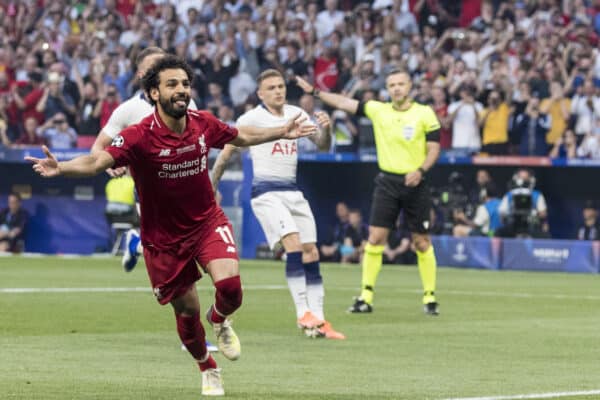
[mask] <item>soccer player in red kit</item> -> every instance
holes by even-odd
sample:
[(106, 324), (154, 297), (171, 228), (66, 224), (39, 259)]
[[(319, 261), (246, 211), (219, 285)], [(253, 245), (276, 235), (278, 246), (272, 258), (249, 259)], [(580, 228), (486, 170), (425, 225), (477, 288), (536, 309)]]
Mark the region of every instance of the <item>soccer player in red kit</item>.
[(230, 127), (206, 112), (186, 109), (190, 100), (193, 71), (182, 59), (174, 56), (165, 56), (154, 64), (141, 81), (150, 101), (157, 106), (154, 112), (137, 124), (124, 129), (105, 150), (59, 163), (45, 146), (46, 159), (27, 157), (36, 172), (45, 177), (59, 176), (80, 177), (97, 175), (108, 168), (129, 165), (138, 192), (141, 206), (141, 236), (148, 273), (156, 297), (160, 304), (170, 303), (174, 309), (178, 333), (182, 342), (197, 362), (202, 372), (202, 395), (224, 395), (220, 372), (215, 361), (206, 349), (204, 329), (200, 319), (200, 306), (195, 283), (201, 276), (199, 267), (212, 278), (216, 291), (214, 304), (208, 310), (207, 317), (215, 332), (219, 349), (226, 358), (234, 360), (240, 356), (240, 343), (227, 317), (241, 306), (242, 295), (237, 252), (230, 223), (215, 200), (207, 168), (208, 151), (211, 147), (222, 148), (227, 142), (239, 146), (249, 146), (281, 138), (293, 139), (315, 133), (316, 127), (297, 117), (279, 128), (259, 128), (246, 126)]

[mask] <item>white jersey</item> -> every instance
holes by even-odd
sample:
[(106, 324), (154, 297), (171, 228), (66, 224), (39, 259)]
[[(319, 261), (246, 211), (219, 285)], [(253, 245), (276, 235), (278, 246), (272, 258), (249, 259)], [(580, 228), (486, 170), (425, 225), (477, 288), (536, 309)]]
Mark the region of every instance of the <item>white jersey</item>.
[[(144, 118), (154, 112), (154, 107), (146, 99), (142, 92), (137, 92), (136, 94), (126, 101), (122, 103), (114, 110), (106, 124), (102, 129), (102, 132), (111, 138), (114, 139), (121, 131), (129, 126), (139, 123)], [(190, 109), (197, 109), (196, 105), (192, 99), (187, 107)]]
[[(298, 148), (297, 139), (280, 139), (250, 147), (250, 154), (253, 164), (253, 197), (269, 191), (297, 190), (296, 181), (296, 175), (298, 155)], [(291, 105), (285, 104), (283, 108), (283, 116), (277, 116), (268, 111), (266, 107), (260, 105), (244, 113), (237, 121), (237, 126), (248, 126), (269, 128), (283, 125), (300, 112), (309, 121), (309, 116), (301, 108)]]

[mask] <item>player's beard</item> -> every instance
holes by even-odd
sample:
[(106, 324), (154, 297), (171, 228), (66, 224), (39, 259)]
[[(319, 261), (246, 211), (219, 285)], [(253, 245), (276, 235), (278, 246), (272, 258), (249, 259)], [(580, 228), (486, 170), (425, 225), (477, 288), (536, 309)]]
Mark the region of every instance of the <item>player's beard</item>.
[[(174, 96), (168, 99), (163, 97), (159, 94), (159, 102), (164, 112), (171, 117), (175, 119), (179, 119), (186, 115), (188, 106), (190, 101), (190, 97), (188, 95)], [(185, 102), (185, 107), (176, 106), (175, 103), (181, 100)]]

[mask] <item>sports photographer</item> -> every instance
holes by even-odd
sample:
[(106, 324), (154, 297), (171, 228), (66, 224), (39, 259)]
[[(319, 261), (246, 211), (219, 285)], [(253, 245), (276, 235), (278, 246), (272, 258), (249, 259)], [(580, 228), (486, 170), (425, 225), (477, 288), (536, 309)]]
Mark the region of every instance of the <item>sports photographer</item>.
[(498, 229), (497, 236), (506, 237), (536, 237), (538, 238), (549, 237), (549, 229), (547, 221), (547, 207), (545, 199), (542, 193), (535, 189), (535, 178), (532, 171), (522, 168), (517, 171), (513, 176), (511, 184), (512, 188), (503, 197), (499, 207), (499, 212), (503, 223), (502, 227)]

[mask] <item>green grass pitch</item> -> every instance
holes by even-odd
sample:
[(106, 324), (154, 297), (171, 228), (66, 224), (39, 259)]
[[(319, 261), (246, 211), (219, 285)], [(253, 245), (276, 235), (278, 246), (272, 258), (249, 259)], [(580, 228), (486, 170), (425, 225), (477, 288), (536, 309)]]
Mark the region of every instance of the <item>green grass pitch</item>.
[[(242, 357), (234, 363), (217, 354), (216, 359), (222, 369), (227, 399), (400, 399), (415, 400), (517, 395), (600, 390), (600, 284), (598, 276), (549, 273), (504, 272), (439, 268), (437, 297), (441, 305), (439, 317), (426, 317), (421, 310), (420, 283), (416, 267), (384, 266), (376, 288), (375, 313), (368, 315), (352, 315), (344, 313), (359, 289), (360, 267), (328, 264), (322, 266), (326, 292), (326, 315), (335, 328), (347, 334), (345, 342), (305, 338), (296, 327), (292, 301), (285, 286), (283, 263), (245, 260), (240, 263), (245, 291), (244, 304), (234, 317), (234, 325), (242, 343)], [(188, 354), (181, 351), (170, 306), (159, 307), (151, 293), (143, 264), (129, 274), (122, 272), (117, 258), (44, 258), (0, 257), (0, 399), (25, 399), (29, 400), (102, 399), (200, 399), (201, 375)], [(203, 309), (212, 302), (213, 287), (206, 277), (198, 285)], [(571, 396), (567, 399), (599, 399), (600, 394), (586, 396)], [(24, 293), (14, 293), (13, 288), (44, 288)], [(51, 288), (85, 288), (80, 291), (47, 291)], [(101, 288), (123, 288), (118, 292)]]

